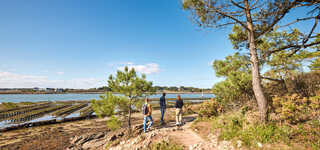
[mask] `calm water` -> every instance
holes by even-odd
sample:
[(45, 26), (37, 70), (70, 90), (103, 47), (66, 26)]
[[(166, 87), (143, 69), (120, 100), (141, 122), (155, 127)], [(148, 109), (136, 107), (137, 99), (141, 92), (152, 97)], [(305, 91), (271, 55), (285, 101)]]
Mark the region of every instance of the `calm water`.
[[(76, 100), (85, 100), (98, 99), (100, 94), (6, 94), (4, 95), (0, 94), (0, 102), (16, 102), (29, 101), (33, 102), (42, 101), (57, 101)], [(32, 118), (29, 119), (31, 120), (27, 120), (24, 122), (17, 122), (14, 120), (4, 120), (0, 121), (0, 128), (3, 128), (17, 125), (23, 123), (35, 122), (54, 119), (55, 119), (59, 120), (64, 119), (60, 117), (55, 117), (49, 114), (44, 115)], [(201, 98), (202, 94), (180, 94), (182, 98)], [(73, 113), (66, 116), (64, 118), (69, 118), (76, 117), (80, 116), (79, 110)], [(167, 94), (166, 98), (175, 98), (177, 94)], [(151, 98), (158, 98), (162, 95), (160, 94), (155, 94), (157, 95), (152, 95)], [(213, 95), (211, 94), (204, 94), (203, 93), (203, 97), (213, 97)]]
[[(48, 101), (57, 101), (76, 100), (84, 100), (99, 99), (99, 95), (102, 95), (100, 94), (0, 94), (0, 102), (24, 102), (29, 101), (29, 102)], [(200, 98), (202, 94), (180, 94), (182, 98)], [(175, 98), (177, 94), (167, 94), (166, 98)], [(158, 98), (162, 95), (160, 94), (155, 94), (157, 95), (152, 95), (151, 98)], [(213, 94), (203, 94), (203, 97), (213, 97)]]

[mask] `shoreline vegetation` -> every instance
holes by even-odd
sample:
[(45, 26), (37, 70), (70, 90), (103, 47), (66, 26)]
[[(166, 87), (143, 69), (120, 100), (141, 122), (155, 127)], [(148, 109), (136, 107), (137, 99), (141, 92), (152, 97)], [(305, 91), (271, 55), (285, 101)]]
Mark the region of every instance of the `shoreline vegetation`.
[[(36, 87), (34, 88), (0, 88), (0, 94), (103, 94), (107, 92), (110, 92), (112, 90), (108, 87), (103, 87), (86, 89), (82, 89), (54, 88), (40, 88)], [(173, 94), (199, 94), (201, 93), (208, 94), (212, 93), (211, 89), (205, 88), (188, 87), (182, 86), (178, 87), (174, 86), (169, 87), (165, 86), (154, 86), (153, 89), (155, 94), (160, 94), (164, 92), (166, 93)], [(118, 92), (114, 92), (112, 93), (116, 93)]]
[[(24, 92), (10, 91), (8, 92), (0, 92), (0, 96), (2, 93), (3, 95), (6, 94), (103, 94), (109, 91), (91, 91), (75, 92)], [(174, 91), (164, 91), (165, 93), (170, 94), (203, 94), (201, 93), (206, 94), (211, 94), (213, 93), (208, 91), (204, 92), (196, 92), (180, 91), (182, 92)], [(155, 92), (155, 94), (161, 94), (164, 92)], [(119, 93), (114, 93), (117, 94)]]
[[(112, 90), (107, 87), (99, 87), (101, 88), (81, 89), (72, 89), (52, 88), (41, 88), (43, 89), (37, 88), (0, 88), (0, 95), (3, 94), (103, 94)], [(178, 87), (172, 86), (174, 87), (164, 87), (157, 86), (153, 87), (154, 91), (156, 91), (152, 93), (158, 94), (162, 94), (164, 92), (170, 94), (202, 94), (200, 93), (206, 94), (210, 94), (212, 93), (211, 89), (189, 87), (187, 87), (182, 86)], [(119, 92), (112, 92), (116, 94)]]

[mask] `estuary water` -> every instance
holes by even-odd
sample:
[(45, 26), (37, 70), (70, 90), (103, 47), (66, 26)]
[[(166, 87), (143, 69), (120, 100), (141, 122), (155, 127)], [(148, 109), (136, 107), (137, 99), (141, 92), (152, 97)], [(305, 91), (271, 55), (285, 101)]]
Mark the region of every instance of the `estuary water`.
[[(55, 101), (82, 100), (86, 100), (99, 99), (100, 94), (0, 94), (0, 103), (3, 102), (29, 102), (50, 101)], [(18, 119), (14, 119), (10, 118), (0, 119), (0, 129), (27, 123), (43, 121), (50, 120), (60, 120), (64, 118), (80, 117), (80, 110), (78, 110), (66, 116), (62, 117), (56, 117), (49, 113), (38, 116), (26, 118), (26, 119), (22, 121)], [(213, 94), (180, 94), (182, 98), (198, 98), (202, 97), (209, 98), (213, 97)], [(177, 94), (168, 94), (167, 93), (166, 98), (176, 98)], [(163, 94), (157, 94), (150, 96), (150, 98), (161, 98), (159, 97)], [(196, 100), (194, 101), (198, 102), (200, 101)]]
[[(55, 101), (82, 100), (86, 100), (99, 99), (99, 96), (102, 94), (0, 94), (0, 103), (3, 102), (30, 102), (49, 101)], [(180, 94), (181, 96), (181, 98), (200, 98), (202, 95), (202, 94), (196, 94), (190, 93), (192, 94), (187, 93), (189, 94)], [(168, 94), (167, 93), (166, 98), (174, 98), (178, 95), (176, 94)], [(161, 94), (157, 94), (150, 96), (150, 98), (160, 98), (161, 96)], [(204, 94), (203, 93), (203, 97), (209, 98), (213, 97), (213, 94)]]

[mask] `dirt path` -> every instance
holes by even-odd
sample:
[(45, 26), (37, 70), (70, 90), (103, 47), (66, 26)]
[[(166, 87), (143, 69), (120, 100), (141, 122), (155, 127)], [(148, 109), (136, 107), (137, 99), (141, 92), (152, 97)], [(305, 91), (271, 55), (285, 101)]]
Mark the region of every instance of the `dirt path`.
[[(188, 116), (184, 117), (185, 124), (181, 127), (177, 128), (177, 130), (169, 133), (169, 137), (170, 137), (175, 140), (175, 142), (182, 145), (187, 149), (193, 149), (203, 144), (207, 143), (207, 141), (201, 138), (198, 134), (194, 132), (191, 128), (192, 123), (197, 116), (195, 115), (190, 115), (192, 116)], [(174, 125), (174, 122), (171, 122), (169, 123)]]
[[(170, 141), (176, 144), (183, 146), (185, 150), (215, 150), (216, 141), (212, 142), (212, 140), (206, 140), (199, 136), (191, 127), (193, 121), (197, 118), (197, 114), (187, 115), (183, 116), (184, 125), (178, 128), (175, 124), (175, 113), (174, 109), (170, 109), (166, 111), (165, 119), (167, 123), (164, 125), (160, 125), (159, 121), (160, 115), (158, 110), (154, 111), (153, 115), (154, 125), (152, 130), (146, 133), (142, 133), (138, 136), (130, 139), (126, 141), (123, 141), (118, 145), (109, 149), (113, 150), (142, 149), (146, 146), (152, 143), (157, 143), (163, 141)], [(138, 115), (140, 114), (135, 114)]]
[(155, 138), (151, 141), (155, 141), (158, 142), (163, 139), (166, 138), (173, 140), (174, 143), (184, 146), (184, 150), (233, 150), (234, 148), (230, 142), (228, 141), (222, 141), (218, 142), (218, 137), (210, 133), (210, 131), (206, 132), (208, 134), (206, 135), (201, 135), (201, 136), (194, 131), (193, 130), (192, 125), (195, 120), (198, 116), (197, 114), (188, 115), (184, 115), (183, 120), (186, 123), (181, 127), (177, 127), (175, 124), (175, 113), (174, 109), (170, 109), (167, 113), (166, 117), (168, 120), (167, 124), (163, 126), (158, 125), (155, 128), (152, 132), (148, 133), (147, 132), (147, 137), (150, 135), (155, 135)]

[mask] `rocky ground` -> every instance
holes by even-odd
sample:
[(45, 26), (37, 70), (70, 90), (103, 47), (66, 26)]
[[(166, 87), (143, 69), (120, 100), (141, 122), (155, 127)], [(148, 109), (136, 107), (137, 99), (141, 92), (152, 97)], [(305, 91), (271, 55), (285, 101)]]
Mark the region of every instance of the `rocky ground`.
[[(15, 150), (19, 149), (24, 150), (41, 150), (54, 149), (59, 150), (63, 149), (74, 150), (103, 150), (107, 149), (114, 150), (148, 149), (149, 146), (155, 143), (163, 141), (172, 141), (176, 144), (181, 145), (186, 149), (203, 149), (205, 150), (210, 149), (214, 150), (215, 149), (221, 150), (222, 149), (234, 149), (228, 141), (217, 142), (217, 137), (207, 132), (197, 132), (197, 129), (191, 127), (192, 123), (196, 118), (196, 114), (185, 115), (184, 118), (185, 124), (179, 128), (175, 126), (174, 117), (174, 109), (168, 109), (165, 117), (167, 121), (167, 125), (159, 125), (160, 111), (156, 109), (153, 113), (154, 123), (152, 130), (147, 133), (143, 133), (143, 127), (142, 125), (143, 117), (141, 113), (135, 113), (132, 119), (134, 124), (132, 128), (133, 132), (129, 139), (125, 127), (115, 131), (110, 131), (106, 126), (106, 122), (107, 118), (86, 120), (38, 127), (18, 130), (1, 133), (0, 138), (0, 150)], [(204, 125), (202, 130), (207, 131), (205, 127), (209, 125)]]
[(51, 125), (47, 125), (43, 126), (29, 128), (16, 130), (0, 133), (0, 150), (37, 150), (39, 149), (44, 150), (48, 149), (57, 150), (66, 149), (70, 143), (69, 140), (72, 137), (86, 133), (106, 133), (109, 131), (106, 126), (106, 119), (96, 119), (84, 120), (72, 122)]
[[(166, 125), (161, 126), (157, 125), (150, 131), (146, 133), (143, 133), (143, 128), (142, 124), (138, 124), (132, 127), (133, 132), (131, 138), (127, 138), (125, 130), (121, 129), (116, 132), (107, 135), (95, 134), (87, 134), (75, 137), (71, 139), (71, 144), (68, 148), (68, 150), (102, 150), (106, 149), (113, 150), (137, 150), (148, 149), (152, 144), (163, 141), (169, 142), (174, 142), (175, 144), (182, 145), (184, 149), (195, 150), (230, 150), (234, 149), (231, 143), (227, 141), (222, 141), (218, 142), (217, 137), (211, 134), (204, 135), (200, 136), (194, 131), (194, 128), (191, 128), (192, 122), (196, 119), (197, 115), (193, 114), (184, 117), (185, 124), (181, 127), (176, 127), (173, 119), (169, 119)], [(169, 110), (169, 113), (173, 114), (173, 110)]]

